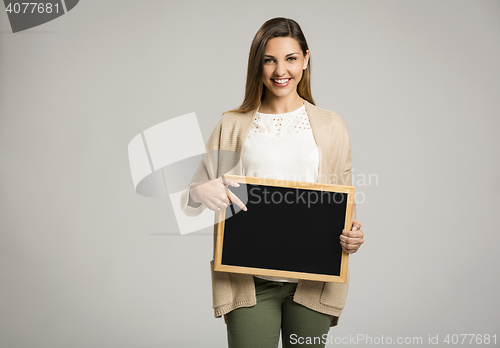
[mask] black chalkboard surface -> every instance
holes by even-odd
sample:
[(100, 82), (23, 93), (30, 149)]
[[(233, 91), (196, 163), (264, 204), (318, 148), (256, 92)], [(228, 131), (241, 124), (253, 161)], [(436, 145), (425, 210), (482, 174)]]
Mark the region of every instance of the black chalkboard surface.
[(230, 186), (231, 191), (243, 201), (249, 210), (243, 211), (235, 204), (220, 212), (218, 226), (214, 270), (228, 272), (336, 282), (346, 283), (348, 255), (340, 246), (339, 236), (344, 228), (350, 229), (354, 199), (354, 187), (248, 177), (241, 176), (225, 175), (223, 179), (232, 179), (241, 184), (239, 188)]

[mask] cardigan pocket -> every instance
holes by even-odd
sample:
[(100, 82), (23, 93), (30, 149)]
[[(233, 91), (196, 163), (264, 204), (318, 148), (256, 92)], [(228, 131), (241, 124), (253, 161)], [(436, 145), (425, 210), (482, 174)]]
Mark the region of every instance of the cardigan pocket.
[(212, 294), (213, 304), (212, 308), (215, 309), (220, 306), (231, 303), (233, 300), (232, 289), (231, 285), (230, 276), (228, 272), (214, 271), (214, 260), (211, 260), (210, 262), (212, 285)]
[(323, 289), (319, 302), (327, 306), (336, 308), (342, 310), (344, 307), (347, 295), (348, 286), (349, 282), (349, 269), (347, 275), (347, 283), (325, 282)]

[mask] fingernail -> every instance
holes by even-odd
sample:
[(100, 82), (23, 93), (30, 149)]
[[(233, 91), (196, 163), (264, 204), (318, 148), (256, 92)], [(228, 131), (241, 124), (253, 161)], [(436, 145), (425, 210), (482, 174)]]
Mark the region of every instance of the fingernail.
[(236, 186), (239, 187), (241, 185), (238, 183), (236, 183)]

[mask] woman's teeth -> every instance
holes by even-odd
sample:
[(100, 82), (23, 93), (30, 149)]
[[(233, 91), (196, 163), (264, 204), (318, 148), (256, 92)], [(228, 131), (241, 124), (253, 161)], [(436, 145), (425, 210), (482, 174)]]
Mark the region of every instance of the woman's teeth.
[(285, 79), (277, 80), (275, 79), (274, 81), (279, 84), (283, 84), (291, 79)]

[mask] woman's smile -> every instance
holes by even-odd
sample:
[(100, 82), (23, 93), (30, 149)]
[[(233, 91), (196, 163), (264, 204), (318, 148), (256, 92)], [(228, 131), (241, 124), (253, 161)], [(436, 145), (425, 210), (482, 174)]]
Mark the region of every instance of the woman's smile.
[(287, 78), (283, 79), (271, 79), (273, 82), (275, 86), (282, 87), (286, 87), (291, 79), (292, 78)]

